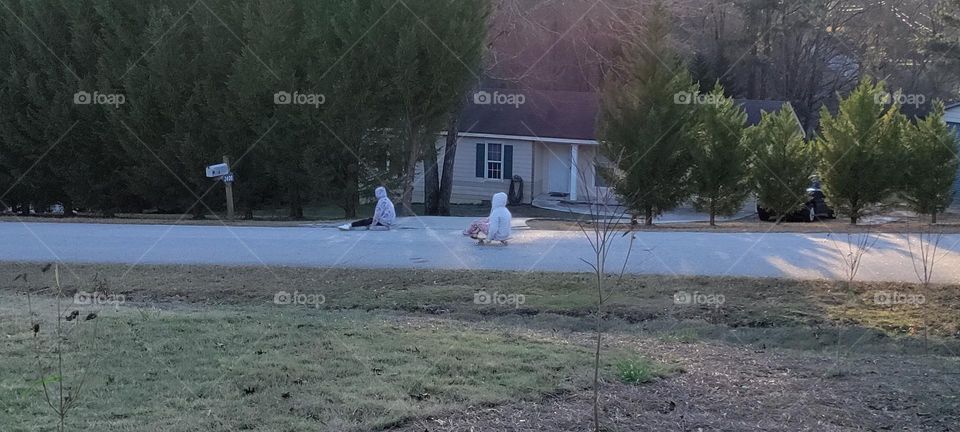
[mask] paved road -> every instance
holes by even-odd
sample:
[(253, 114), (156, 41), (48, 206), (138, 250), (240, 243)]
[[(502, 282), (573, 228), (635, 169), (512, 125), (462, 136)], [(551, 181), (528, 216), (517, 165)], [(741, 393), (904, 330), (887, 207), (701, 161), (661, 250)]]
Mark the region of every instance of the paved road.
[[(67, 263), (122, 263), (251, 265), (374, 268), (428, 268), (554, 271), (590, 271), (580, 258), (591, 259), (590, 247), (581, 233), (526, 230), (518, 229), (509, 247), (479, 247), (458, 233), (468, 219), (452, 218), (446, 220), (404, 221), (404, 228), (388, 232), (357, 231), (343, 232), (327, 227), (256, 227), (125, 225), (72, 223), (0, 223), (0, 261), (51, 261), (57, 259)], [(843, 277), (834, 240), (844, 244), (846, 235), (832, 238), (822, 234), (773, 233), (769, 234), (652, 232), (638, 234), (627, 268), (632, 273), (782, 277), (817, 279)], [(860, 280), (916, 281), (906, 241), (901, 235), (882, 235), (872, 252), (864, 258)], [(940, 282), (960, 282), (960, 235), (946, 235), (942, 242), (945, 253), (937, 268), (936, 279)], [(620, 238), (608, 258), (611, 267), (620, 268), (629, 240)]]

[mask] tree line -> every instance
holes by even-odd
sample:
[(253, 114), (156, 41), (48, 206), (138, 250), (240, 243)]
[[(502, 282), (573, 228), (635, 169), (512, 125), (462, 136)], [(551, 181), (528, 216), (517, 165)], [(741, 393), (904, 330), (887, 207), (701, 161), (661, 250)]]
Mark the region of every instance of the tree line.
[(717, 215), (733, 215), (752, 192), (756, 194), (759, 205), (771, 209), (781, 217), (805, 206), (809, 199), (805, 191), (814, 176), (820, 179), (829, 202), (855, 223), (870, 211), (896, 198), (918, 213), (931, 215), (932, 221), (952, 203), (951, 188), (958, 171), (957, 143), (944, 120), (944, 104), (936, 102), (932, 111), (923, 118), (910, 119), (900, 111), (898, 92), (889, 92), (884, 83), (865, 76), (849, 95), (839, 98), (835, 113), (822, 106), (818, 133), (808, 141), (794, 112), (788, 105), (778, 112), (765, 113), (757, 126), (747, 127), (747, 116), (719, 83), (704, 95), (670, 42), (670, 15), (664, 7), (656, 7), (639, 40), (620, 56), (625, 59), (608, 82), (603, 96), (599, 130), (602, 152), (614, 165), (602, 172), (636, 219), (641, 217), (648, 226), (658, 215), (688, 200), (710, 214), (711, 225)]
[[(312, 202), (334, 203), (352, 217), (363, 197), (383, 182), (400, 197), (402, 209), (410, 209), (417, 161), (424, 162), (426, 213), (449, 213), (456, 134), (448, 134), (442, 166), (432, 150), (439, 132), (456, 129), (465, 94), (475, 84), (601, 91), (604, 108), (598, 129), (607, 157), (622, 164), (612, 181), (637, 202), (636, 213), (648, 219), (688, 198), (710, 214), (726, 214), (753, 191), (764, 205), (779, 209), (777, 195), (799, 201), (810, 173), (819, 173), (835, 205), (854, 217), (893, 194), (931, 215), (943, 210), (942, 200), (920, 199), (915, 194), (941, 194), (951, 165), (943, 153), (947, 137), (938, 109), (921, 121), (908, 121), (899, 106), (875, 105), (876, 122), (862, 122), (833, 95), (851, 92), (866, 71), (940, 95), (952, 80), (947, 78), (958, 20), (948, 13), (927, 14), (933, 24), (917, 26), (888, 16), (879, 4), (853, 10), (820, 0), (793, 3), (737, 0), (702, 3), (677, 0), (670, 7), (683, 13), (680, 27), (649, 13), (646, 0), (616, 0), (617, 18), (604, 8), (588, 9), (589, 3), (545, 5), (514, 0), (383, 2), (372, 0), (258, 0), (218, 1), (162, 0), (139, 5), (113, 0), (14, 0), (0, 14), (0, 173), (0, 207), (41, 208), (55, 202), (108, 215), (120, 212), (212, 213), (223, 206), (217, 184), (204, 176), (203, 167), (230, 155), (241, 213), (249, 217), (255, 209), (287, 207), (291, 217), (302, 217), (304, 206)], [(759, 127), (745, 128), (743, 114), (727, 96), (789, 100), (808, 135), (789, 132), (787, 114), (770, 115)], [(916, 170), (897, 164), (897, 178), (855, 186), (838, 172), (871, 171), (901, 155), (931, 154)], [(717, 103), (679, 105), (672, 102), (677, 93), (700, 94)], [(876, 53), (856, 51), (861, 34), (882, 45)], [(924, 34), (907, 45), (899, 35), (920, 28)], [(666, 39), (669, 34), (690, 40), (690, 46), (673, 47)], [(645, 44), (655, 44), (666, 64), (656, 64)], [(867, 137), (843, 135), (855, 127)], [(880, 191), (853, 193), (884, 184)], [(927, 145), (915, 142), (924, 130)]]
[(231, 156), (240, 211), (250, 217), (255, 208), (287, 206), (291, 217), (302, 217), (305, 202), (317, 200), (339, 204), (349, 216), (355, 214), (361, 196), (385, 182), (400, 194), (405, 208), (411, 205), (415, 164), (433, 144), (468, 89), (477, 82), (490, 7), (488, 0), (428, 0), (396, 3), (373, 0), (253, 0), (217, 1), (160, 0), (144, 3), (111, 0), (13, 0), (0, 15), (0, 126), (0, 202), (4, 207), (44, 207), (55, 202), (108, 215), (148, 210), (203, 215), (223, 206), (214, 182), (204, 176), (204, 167)]

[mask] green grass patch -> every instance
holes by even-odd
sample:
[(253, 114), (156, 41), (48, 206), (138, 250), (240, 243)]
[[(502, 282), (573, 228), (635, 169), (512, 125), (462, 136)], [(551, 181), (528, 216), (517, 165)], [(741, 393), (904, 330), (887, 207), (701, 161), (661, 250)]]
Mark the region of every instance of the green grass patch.
[[(207, 430), (214, 431), (259, 430), (269, 431), (378, 430), (413, 419), (516, 401), (541, 399), (546, 396), (580, 389), (588, 385), (593, 358), (590, 349), (557, 340), (474, 329), (462, 323), (410, 320), (357, 311), (328, 311), (275, 305), (254, 307), (230, 307), (213, 310), (189, 308), (174, 311), (100, 310), (97, 320), (66, 323), (71, 332), (64, 349), (66, 370), (62, 380), (67, 387), (75, 390), (83, 367), (95, 359), (86, 375), (85, 392), (67, 419), (68, 430), (183, 431)], [(0, 420), (5, 431), (51, 430), (56, 419), (43, 402), (40, 370), (50, 386), (54, 382), (56, 357), (52, 354), (55, 308), (49, 299), (34, 299), (34, 308), (40, 311), (43, 368), (37, 369), (31, 323), (23, 298), (2, 294), (0, 330), (5, 337), (0, 348)], [(612, 360), (604, 365), (605, 374), (613, 374)], [(618, 353), (610, 359), (637, 353)]]
[(644, 358), (639, 358), (635, 359), (625, 360), (616, 363), (617, 377), (623, 382), (629, 384), (641, 384), (650, 382), (660, 377), (667, 375), (668, 372), (663, 365), (656, 363)]

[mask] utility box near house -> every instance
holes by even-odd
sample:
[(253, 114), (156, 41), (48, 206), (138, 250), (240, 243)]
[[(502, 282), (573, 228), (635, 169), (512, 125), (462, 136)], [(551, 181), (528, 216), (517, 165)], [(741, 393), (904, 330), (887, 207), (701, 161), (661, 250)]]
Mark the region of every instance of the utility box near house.
[(229, 166), (224, 163), (219, 164), (211, 165), (206, 168), (206, 177), (211, 178), (221, 177), (229, 174)]

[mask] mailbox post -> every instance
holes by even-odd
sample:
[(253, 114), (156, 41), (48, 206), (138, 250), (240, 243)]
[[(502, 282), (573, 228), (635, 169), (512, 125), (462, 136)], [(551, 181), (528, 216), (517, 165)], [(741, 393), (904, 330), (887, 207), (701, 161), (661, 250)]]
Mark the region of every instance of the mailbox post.
[(215, 178), (223, 181), (226, 189), (227, 209), (227, 218), (232, 220), (234, 217), (234, 205), (232, 185), (234, 180), (234, 176), (230, 169), (229, 161), (229, 157), (225, 155), (223, 157), (223, 163), (219, 164), (211, 165), (206, 168), (206, 176), (209, 178)]
[(230, 221), (234, 219), (234, 204), (232, 184), (233, 182), (233, 175), (229, 165), (229, 157), (225, 155), (223, 157), (223, 163), (227, 166), (228, 172), (224, 177), (224, 182), (226, 191), (227, 207), (227, 217)]

